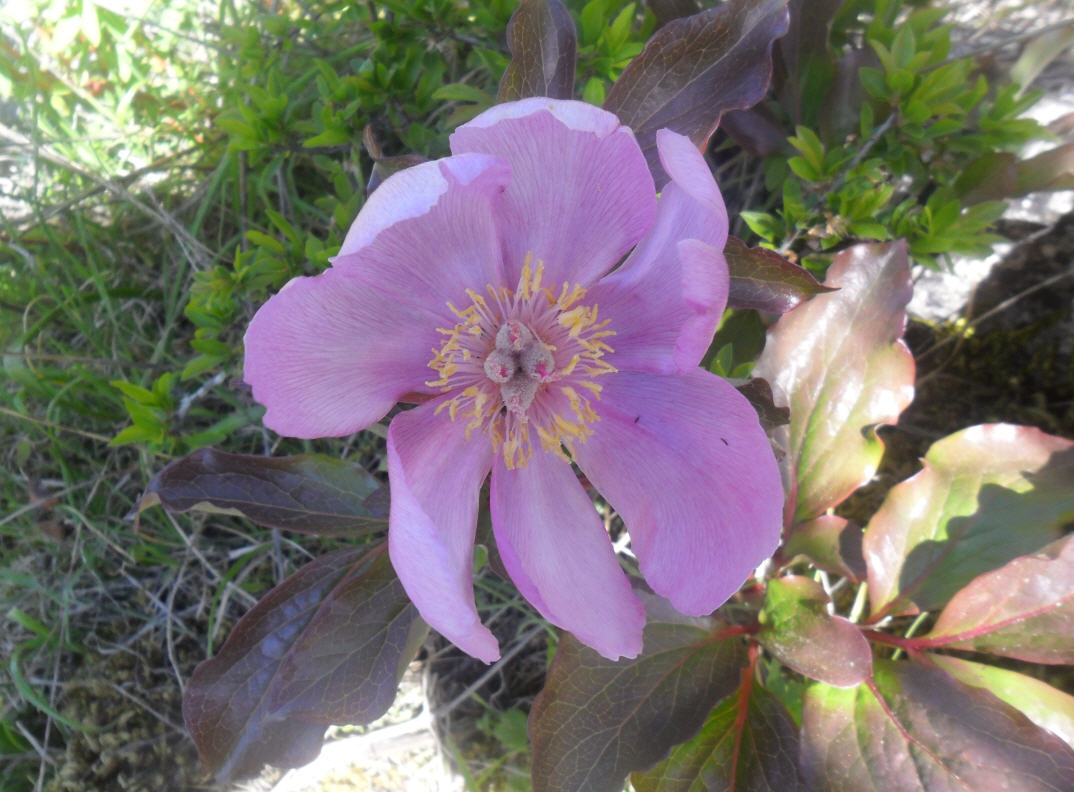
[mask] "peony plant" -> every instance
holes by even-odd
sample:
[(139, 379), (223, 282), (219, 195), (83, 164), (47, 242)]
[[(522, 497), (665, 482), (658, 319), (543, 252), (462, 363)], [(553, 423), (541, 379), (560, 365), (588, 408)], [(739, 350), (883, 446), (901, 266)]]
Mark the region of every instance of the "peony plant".
[(668, 181), (657, 201), (652, 177), (633, 134), (610, 113), (582, 102), (534, 98), (498, 105), (458, 129), (451, 137), (452, 156), (400, 171), (377, 188), (352, 226), (331, 269), (315, 277), (297, 277), (258, 311), (246, 334), (245, 378), (266, 408), (265, 425), (285, 436), (312, 437), (348, 435), (380, 420), (401, 398), (423, 399), (418, 407), (394, 415), (386, 436), (390, 484), (389, 554), (403, 586), (426, 622), (469, 653), (489, 663), (500, 656), (496, 640), (478, 618), (470, 581), (479, 492), (487, 477), (496, 547), (516, 587), (545, 618), (612, 660), (641, 652), (644, 610), (618, 563), (605, 527), (571, 466), (576, 465), (626, 522), (641, 571), (651, 587), (686, 615), (703, 616), (718, 608), (778, 545), (784, 494), (775, 458), (752, 405), (727, 382), (698, 368), (726, 304), (729, 280), (723, 249), (729, 227), (722, 198), (702, 155), (686, 137), (662, 129), (656, 143)]
[[(503, 663), (497, 639), (481, 620), (473, 586), (475, 543), (487, 545), (500, 572), (557, 632), (544, 688), (529, 712), (533, 788), (539, 792), (620, 792), (628, 778), (638, 792), (693, 790), (1074, 789), (1074, 697), (1038, 678), (1074, 660), (1074, 442), (1030, 427), (995, 424), (967, 427), (932, 444), (920, 472), (891, 488), (861, 525), (843, 510), (848, 497), (874, 479), (884, 449), (876, 427), (895, 423), (914, 397), (915, 362), (902, 338), (913, 284), (905, 241), (856, 244), (827, 255), (824, 284), (781, 254), (728, 237), (728, 215), (704, 152), (722, 113), (758, 103), (772, 78), (772, 47), (791, 29), (781, 62), (792, 71), (820, 20), (784, 0), (736, 0), (660, 27), (599, 107), (573, 100), (575, 37), (570, 15), (557, 0), (523, 0), (508, 29), (512, 58), (495, 105), (455, 130), (447, 157), (400, 170), (370, 194), (327, 271), (291, 281), (257, 310), (246, 332), (244, 375), (271, 431), (297, 438), (341, 437), (386, 422), (387, 486), (358, 466), (316, 453), (272, 459), (201, 448), (156, 475), (139, 508), (226, 509), (275, 528), (352, 540), (298, 569), (245, 614), (218, 653), (198, 666), (184, 693), (184, 718), (206, 765), (222, 779), (250, 776), (267, 763), (294, 768), (316, 757), (328, 723), (369, 723), (389, 709), (400, 677), (432, 627), (485, 663)], [(738, 366), (732, 329), (745, 315), (765, 344)], [(732, 125), (742, 137), (762, 116), (739, 115)], [(492, 537), (477, 534), (486, 512)], [(627, 531), (613, 546), (608, 527)]]

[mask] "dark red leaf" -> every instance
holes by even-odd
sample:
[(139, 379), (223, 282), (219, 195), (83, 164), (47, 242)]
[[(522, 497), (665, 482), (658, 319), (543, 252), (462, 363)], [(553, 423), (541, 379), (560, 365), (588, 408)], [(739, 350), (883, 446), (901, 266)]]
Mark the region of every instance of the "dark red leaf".
[(1046, 125), (1046, 129), (1057, 138), (1067, 138), (1074, 130), (1074, 112), (1065, 112)]
[(800, 101), (800, 91), (803, 75), (810, 60), (816, 57), (828, 57), (827, 48), (832, 21), (846, 0), (789, 0), (790, 21), (787, 34), (778, 41), (778, 55), (784, 77), (780, 96), (790, 105), (785, 108), (795, 123), (801, 122)]
[[(805, 788), (797, 768), (798, 740), (797, 728), (782, 702), (748, 678), (737, 694), (726, 699), (713, 710), (701, 731), (695, 738), (675, 748), (666, 760), (647, 772), (633, 775), (631, 779), (637, 792), (694, 792), (698, 790), (726, 790), (730, 792), (804, 792)], [(753, 676), (752, 669), (743, 672)]]
[(864, 103), (872, 101), (859, 76), (862, 67), (881, 68), (882, 64), (871, 46), (864, 45), (860, 47), (849, 46), (834, 65), (834, 73), (830, 89), (819, 111), (817, 122), (822, 140), (840, 146), (849, 134), (856, 134), (860, 128), (860, 109)]
[(532, 776), (534, 792), (619, 792), (628, 773), (648, 767), (665, 756), (670, 747), (691, 737), (700, 728), (714, 704), (735, 690), (747, 655), (741, 636), (720, 637), (721, 624), (712, 620), (690, 619), (677, 615), (655, 598), (649, 598), (643, 652), (636, 660), (608, 661), (567, 634), (562, 636), (544, 688), (535, 701), (530, 716), (530, 733), (533, 750)]
[(970, 203), (1023, 196), (1033, 192), (1074, 189), (1074, 143), (1066, 143), (1025, 160), (1017, 160), (1011, 153), (1001, 152), (987, 154), (969, 165), (956, 185), (966, 203)]
[(558, 0), (522, 0), (507, 26), (507, 42), (513, 57), (500, 81), (498, 101), (508, 101), (537, 96), (568, 99), (574, 96), (574, 87), (577, 41), (575, 25), (565, 6)]
[(816, 566), (828, 572), (845, 577), (856, 583), (867, 576), (862, 550), (862, 528), (837, 515), (823, 515), (815, 519), (794, 526), (782, 550), (784, 559), (789, 562), (797, 556), (804, 555)]
[(930, 663), (937, 665), (958, 680), (974, 687), (983, 688), (1020, 711), (1036, 724), (1059, 737), (1074, 749), (1074, 697), (1036, 678), (1010, 670), (966, 660), (949, 655), (929, 653), (926, 657)]
[(750, 155), (761, 157), (770, 155), (788, 148), (788, 134), (765, 110), (765, 105), (759, 105), (749, 109), (733, 111), (723, 114), (719, 128)]
[(1050, 191), (1074, 189), (1074, 141), (1045, 151), (1031, 158), (1018, 163), (1013, 196), (1019, 196), (1039, 191)]
[(831, 600), (818, 583), (809, 578), (798, 576), (772, 578), (768, 583), (761, 616), (762, 628), (755, 638), (780, 662), (807, 677), (838, 687), (857, 686), (869, 676), (872, 663), (872, 650), (857, 626), (842, 617), (831, 615), (826, 611)]
[(364, 129), (363, 136), (363, 143), (367, 153), (374, 163), (365, 187), (367, 197), (373, 193), (388, 177), (399, 171), (429, 161), (425, 156), (408, 154), (394, 156), (385, 156), (377, 142), (371, 125), (367, 124)]
[(819, 295), (784, 315), (768, 333), (768, 342), (752, 373), (771, 382), (776, 402), (790, 406), (790, 426), (776, 434), (787, 450), (790, 486), (787, 510), (788, 526), (815, 518), (840, 502), (874, 475), (884, 448), (874, 429), (877, 425), (894, 422), (913, 396), (914, 360), (901, 338), (905, 323), (905, 308), (912, 290), (905, 244), (899, 243), (857, 245), (834, 256), (824, 285), (839, 288), (836, 292)]
[(816, 683), (806, 693), (801, 736), (801, 766), (810, 790), (817, 792), (860, 790), (874, 792), (982, 792), (994, 790), (1025, 792), (1065, 792), (1074, 788), (1074, 750), (1057, 736), (1036, 726), (1025, 715), (984, 690), (958, 682), (942, 670), (919, 663), (876, 660), (875, 683), (844, 691)]
[(1074, 516), (1074, 443), (1030, 427), (997, 424), (971, 427), (937, 441), (926, 454), (923, 471), (892, 488), (865, 530), (863, 549), (869, 570), (868, 582), (873, 618), (937, 609), (974, 578), (1023, 555), (1037, 551), (1061, 535), (1064, 524)]
[(789, 409), (775, 405), (771, 386), (766, 380), (760, 378), (752, 378), (735, 388), (746, 398), (757, 412), (759, 421), (762, 427), (767, 432), (776, 427), (786, 425), (789, 421)]
[(775, 252), (761, 247), (751, 248), (735, 237), (730, 237), (724, 250), (730, 276), (728, 307), (735, 309), (753, 309), (778, 313), (786, 313), (802, 302), (818, 294), (836, 290), (819, 283), (808, 271), (790, 262)]
[(675, 19), (691, 16), (701, 11), (700, 3), (696, 0), (648, 0), (647, 4), (652, 11), (656, 19), (658, 28)]
[(801, 68), (811, 57), (826, 54), (832, 22), (847, 0), (789, 0), (790, 22), (788, 32), (779, 42), (779, 49), (791, 78), (797, 82), (800, 76)]
[(198, 665), (184, 693), (183, 716), (205, 765), (222, 780), (245, 777), (259, 772), (264, 764), (294, 768), (315, 759), (328, 724), (366, 724), (383, 714), (393, 702), (399, 677), (428, 631), (400, 585), (382, 545), (375, 548), (348, 548), (315, 559), (273, 589), (238, 622), (218, 655)]
[(999, 569), (976, 578), (953, 598), (943, 611), (931, 632), (919, 640), (925, 648), (942, 647), (987, 652), (1033, 662), (1074, 664), (1074, 537), (1066, 537), (1038, 554), (1017, 558)]
[(988, 152), (967, 165), (954, 186), (966, 204), (973, 204), (990, 200), (1003, 199), (1012, 195), (1017, 175), (1017, 157), (1009, 152)]
[(657, 156), (655, 134), (664, 127), (685, 135), (701, 148), (706, 144), (724, 112), (752, 106), (766, 94), (771, 76), (771, 51), (774, 40), (786, 33), (788, 21), (786, 0), (728, 0), (717, 7), (686, 18), (672, 20), (654, 34), (641, 53), (628, 65), (609, 93), (604, 107), (617, 115), (637, 136), (659, 189), (667, 180)]
[(312, 454), (276, 458), (228, 453), (204, 447), (170, 464), (155, 476), (136, 507), (136, 513), (159, 503), (174, 514), (192, 510), (241, 515), (260, 525), (325, 536), (357, 536), (386, 529), (388, 510), (383, 485), (361, 467), (322, 455)]
[(428, 161), (425, 157), (418, 155), (398, 155), (400, 156), (384, 157), (375, 160), (366, 183), (366, 194), (368, 198), (386, 179), (395, 173), (400, 171)]

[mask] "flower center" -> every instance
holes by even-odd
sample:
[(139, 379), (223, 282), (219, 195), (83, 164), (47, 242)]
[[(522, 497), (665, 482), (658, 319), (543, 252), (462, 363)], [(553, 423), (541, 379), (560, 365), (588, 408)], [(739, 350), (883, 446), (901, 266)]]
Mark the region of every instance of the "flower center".
[(440, 377), (425, 384), (456, 394), (436, 410), (447, 410), (451, 419), (467, 417), (466, 438), (478, 429), (489, 437), (495, 451), (502, 452), (507, 469), (525, 466), (533, 451), (530, 429), (535, 430), (543, 449), (568, 459), (563, 447), (573, 454), (573, 442), (584, 442), (592, 432), (590, 425), (599, 419), (589, 399), (599, 399), (601, 388), (592, 378), (617, 370), (602, 358), (613, 349), (603, 340), (613, 335), (606, 320), (597, 322), (597, 305), (583, 305), (586, 289), (565, 282), (558, 291), (542, 287), (543, 264), (531, 268), (532, 256), (528, 254), (516, 290), (486, 286), (487, 297), (472, 290), (466, 292), (472, 304), (460, 310), (449, 302), (448, 307), (459, 320), (452, 328), (437, 328), (446, 339), (428, 364)]

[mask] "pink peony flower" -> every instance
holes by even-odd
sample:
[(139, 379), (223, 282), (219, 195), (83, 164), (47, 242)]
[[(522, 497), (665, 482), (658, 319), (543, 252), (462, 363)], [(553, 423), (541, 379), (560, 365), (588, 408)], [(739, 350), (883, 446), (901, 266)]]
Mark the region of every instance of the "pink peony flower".
[(258, 311), (246, 334), (245, 378), (267, 410), (263, 422), (281, 434), (305, 438), (348, 435), (381, 419), (403, 397), (422, 393), (427, 401), (392, 418), (387, 443), (391, 497), (388, 550), (400, 580), (427, 623), (471, 654), (489, 663), (499, 656), (497, 641), (477, 616), (472, 585), (472, 557), (480, 489), (488, 476), (493, 530), (504, 564), (521, 593), (547, 618), (608, 658), (635, 657), (642, 647), (643, 610), (617, 560), (602, 521), (570, 463), (578, 467), (626, 522), (641, 571), (651, 587), (687, 615), (705, 615), (723, 603), (779, 543), (783, 495), (777, 465), (753, 408), (730, 384), (698, 368), (725, 305), (729, 281), (723, 253), (728, 224), (721, 195), (703, 158), (688, 139), (665, 129), (656, 138), (661, 162), (670, 180), (658, 201), (646, 162), (632, 132), (609, 113), (581, 102), (536, 98), (495, 106), (451, 135), (451, 156), (391, 176), (366, 202), (329, 269), (317, 277), (296, 277)]

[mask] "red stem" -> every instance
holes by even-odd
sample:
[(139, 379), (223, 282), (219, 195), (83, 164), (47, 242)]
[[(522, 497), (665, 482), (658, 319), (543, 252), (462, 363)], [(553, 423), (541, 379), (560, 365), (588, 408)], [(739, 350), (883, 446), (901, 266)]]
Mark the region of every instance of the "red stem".
[(908, 638), (876, 631), (863, 630), (865, 637), (870, 641), (898, 648), (906, 652), (916, 659), (920, 659), (920, 651), (931, 647), (928, 645), (936, 642), (924, 639)]
[(746, 625), (737, 625), (729, 626), (720, 631), (713, 636), (713, 640), (722, 640), (735, 635), (752, 635), (757, 633), (760, 628), (760, 624), (750, 624)]
[(742, 738), (748, 715), (749, 703), (759, 651), (758, 645), (751, 641), (748, 648), (748, 664), (742, 671), (738, 694), (738, 706), (733, 727), (734, 735), (734, 744), (732, 755), (729, 782), (729, 789), (737, 789), (737, 768)]

